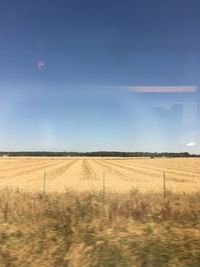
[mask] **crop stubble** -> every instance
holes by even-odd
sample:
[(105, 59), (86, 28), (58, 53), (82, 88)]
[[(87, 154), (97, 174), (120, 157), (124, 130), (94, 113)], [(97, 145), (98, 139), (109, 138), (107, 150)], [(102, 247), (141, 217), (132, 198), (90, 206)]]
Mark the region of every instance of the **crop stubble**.
[(105, 170), (106, 178), (106, 191), (126, 192), (133, 188), (137, 188), (143, 192), (151, 191), (160, 192), (162, 189), (162, 181), (163, 172), (166, 171), (167, 189), (177, 192), (194, 192), (200, 190), (199, 178), (200, 180), (200, 159), (196, 158), (157, 158), (153, 159), (147, 158), (103, 158), (57, 157), (42, 157), (36, 158), (30, 157), (19, 158), (0, 158), (0, 187), (8, 187), (19, 188), (31, 191), (38, 190), (42, 190), (44, 175), (46, 171), (46, 190), (51, 192), (56, 191), (61, 192), (70, 189), (81, 191), (102, 190), (103, 173)]

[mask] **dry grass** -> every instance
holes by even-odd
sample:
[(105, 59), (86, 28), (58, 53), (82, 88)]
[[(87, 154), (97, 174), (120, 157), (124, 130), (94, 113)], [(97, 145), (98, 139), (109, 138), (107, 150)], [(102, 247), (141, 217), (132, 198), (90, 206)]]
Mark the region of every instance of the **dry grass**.
[(62, 193), (50, 193), (44, 196), (40, 193), (30, 193), (19, 190), (15, 191), (5, 188), (0, 191), (0, 266), (24, 267), (53, 266), (85, 267), (89, 266), (100, 267), (124, 267), (128, 266), (149, 267), (175, 266), (200, 267), (200, 193), (186, 194), (174, 194), (168, 191), (168, 198), (164, 202), (162, 194), (144, 194), (134, 188), (127, 194), (121, 194), (107, 193), (104, 200), (101, 193), (89, 192), (78, 193), (68, 190)]

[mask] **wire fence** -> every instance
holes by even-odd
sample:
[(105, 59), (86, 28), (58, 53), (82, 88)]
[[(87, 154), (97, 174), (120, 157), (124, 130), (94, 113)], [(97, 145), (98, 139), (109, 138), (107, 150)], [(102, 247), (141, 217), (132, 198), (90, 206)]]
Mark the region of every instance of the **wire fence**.
[(44, 170), (39, 177), (30, 179), (26, 182), (24, 178), (16, 180), (11, 186), (17, 190), (24, 190), (41, 192), (45, 195), (51, 192), (64, 192), (68, 190), (83, 192), (89, 191), (94, 192), (101, 192), (103, 198), (105, 198), (108, 193), (121, 193), (140, 192), (141, 194), (150, 193), (158, 193), (163, 195), (163, 199), (167, 199), (171, 193), (180, 194), (189, 194), (197, 192), (200, 192), (200, 188), (199, 179), (189, 181), (190, 180), (185, 181), (184, 179), (172, 177), (166, 172), (164, 171), (159, 175), (161, 176), (155, 178), (151, 177), (143, 179), (136, 176), (129, 179), (125, 179), (124, 177), (117, 177), (110, 176), (110, 173), (103, 170), (98, 178), (93, 179), (89, 179), (81, 177), (80, 178), (76, 176), (69, 178), (62, 177), (62, 179), (56, 176), (52, 177), (51, 173), (48, 173), (48, 170)]

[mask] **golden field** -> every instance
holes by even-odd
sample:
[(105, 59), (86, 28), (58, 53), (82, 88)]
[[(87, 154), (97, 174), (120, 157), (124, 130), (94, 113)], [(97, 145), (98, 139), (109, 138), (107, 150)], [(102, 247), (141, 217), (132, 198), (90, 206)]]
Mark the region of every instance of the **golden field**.
[[(0, 158), (0, 266), (5, 267), (133, 267), (200, 267), (200, 192), (199, 188), (200, 159), (184, 158), (153, 158), (63, 158)], [(163, 198), (163, 171), (166, 173), (167, 196)], [(105, 171), (105, 180), (106, 190), (104, 195), (102, 191), (103, 173)], [(46, 173), (46, 193), (43, 192), (45, 171)]]
[(63, 192), (67, 189), (81, 191), (98, 191), (102, 189), (103, 174), (105, 171), (105, 183), (107, 191), (118, 192), (126, 192), (133, 188), (137, 188), (142, 192), (160, 192), (163, 187), (163, 172), (166, 172), (166, 180), (167, 190), (178, 192), (192, 193), (200, 190), (200, 158), (109, 158), (102, 158), (96, 157), (92, 158), (76, 157), (26, 157), (14, 158), (0, 158), (0, 187), (8, 187), (17, 188), (30, 191), (39, 191), (43, 190), (44, 178), (44, 172), (46, 172), (46, 192)]

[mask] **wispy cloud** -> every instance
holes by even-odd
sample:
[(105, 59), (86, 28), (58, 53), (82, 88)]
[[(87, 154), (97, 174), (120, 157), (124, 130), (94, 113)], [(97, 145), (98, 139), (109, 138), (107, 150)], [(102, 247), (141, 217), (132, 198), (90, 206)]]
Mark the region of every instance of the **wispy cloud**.
[(197, 91), (198, 89), (198, 87), (196, 86), (125, 86), (124, 89), (130, 92), (139, 93), (193, 93)]
[(195, 146), (197, 144), (194, 142), (189, 142), (191, 143), (187, 143), (186, 146)]
[(38, 60), (37, 63), (37, 69), (41, 71), (43, 71), (45, 69), (45, 65), (46, 66), (44, 61), (42, 60)]

